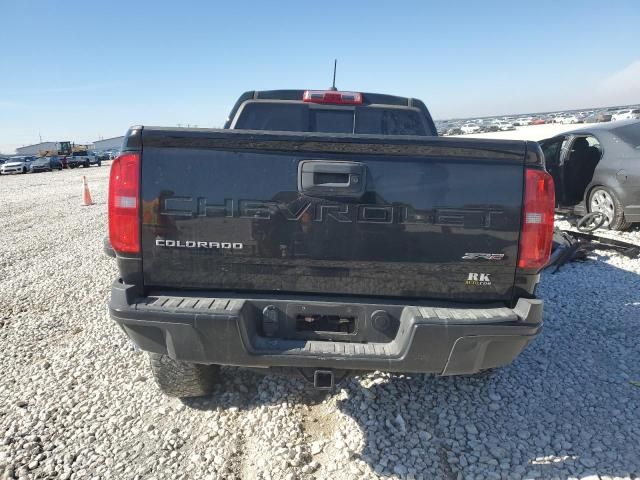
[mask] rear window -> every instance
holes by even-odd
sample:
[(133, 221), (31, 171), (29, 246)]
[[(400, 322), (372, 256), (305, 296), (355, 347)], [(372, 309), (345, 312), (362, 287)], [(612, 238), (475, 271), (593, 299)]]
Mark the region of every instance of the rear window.
[(323, 109), (309, 109), (309, 115), (311, 119), (309, 131), (314, 132), (337, 133), (354, 133), (354, 114), (353, 110)]
[(363, 107), (345, 108), (325, 108), (296, 103), (280, 103), (258, 102), (245, 104), (233, 128), (239, 129), (306, 132), (371, 134), (394, 135), (428, 135), (422, 117), (418, 111), (408, 108)]
[(634, 124), (625, 126), (614, 129), (613, 133), (624, 142), (628, 144), (635, 149), (640, 149), (640, 123), (636, 123)]
[(307, 131), (309, 122), (307, 105), (291, 104), (261, 103), (251, 103), (244, 106), (238, 119), (235, 126), (236, 129), (263, 130), (290, 131), (295, 131), (300, 132)]
[(379, 108), (359, 108), (356, 112), (356, 133), (365, 134), (404, 135), (426, 135), (425, 129), (420, 115), (417, 111), (408, 109), (386, 108)]

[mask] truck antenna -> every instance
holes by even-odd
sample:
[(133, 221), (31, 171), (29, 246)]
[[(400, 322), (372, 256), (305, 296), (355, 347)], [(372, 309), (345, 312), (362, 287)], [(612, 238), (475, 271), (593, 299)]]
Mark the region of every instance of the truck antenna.
[(337, 64), (337, 59), (334, 59), (334, 64), (333, 79), (333, 83), (331, 88), (329, 89), (332, 91), (337, 91), (337, 89), (335, 85), (336, 76)]

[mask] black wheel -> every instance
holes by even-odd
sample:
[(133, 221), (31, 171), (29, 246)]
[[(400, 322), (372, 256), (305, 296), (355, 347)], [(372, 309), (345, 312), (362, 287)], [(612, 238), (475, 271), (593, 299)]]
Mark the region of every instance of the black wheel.
[(589, 212), (601, 212), (606, 218), (602, 226), (614, 230), (622, 231), (628, 229), (630, 225), (626, 220), (624, 216), (623, 206), (615, 194), (606, 187), (598, 186), (593, 189), (589, 195), (588, 206)]
[(197, 397), (209, 395), (212, 392), (218, 378), (219, 369), (219, 365), (206, 365), (179, 361), (173, 359), (167, 355), (153, 353), (149, 353), (149, 357), (152, 371), (156, 382), (162, 392), (169, 396), (181, 398)]
[(588, 233), (602, 227), (604, 223), (607, 219), (603, 213), (598, 211), (593, 211), (595, 212), (588, 213), (579, 220), (576, 227), (578, 231)]
[(83, 165), (84, 168), (89, 168), (90, 166), (90, 165), (89, 161), (86, 161)]
[(23, 167), (22, 174), (26, 174), (28, 171), (26, 167)]
[(97, 164), (98, 167), (102, 166), (101, 165), (101, 161), (98, 161)]

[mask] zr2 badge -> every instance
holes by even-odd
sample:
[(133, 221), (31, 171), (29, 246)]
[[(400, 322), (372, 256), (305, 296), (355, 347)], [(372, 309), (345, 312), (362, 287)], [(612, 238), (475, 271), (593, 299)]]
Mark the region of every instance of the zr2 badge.
[(474, 260), (478, 259), (491, 260), (501, 260), (504, 258), (504, 254), (500, 253), (467, 253), (461, 258), (464, 260)]

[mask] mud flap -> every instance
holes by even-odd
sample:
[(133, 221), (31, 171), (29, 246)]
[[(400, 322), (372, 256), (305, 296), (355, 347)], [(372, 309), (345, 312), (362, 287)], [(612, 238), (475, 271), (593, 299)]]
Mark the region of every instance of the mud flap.
[(471, 336), (458, 338), (454, 344), (443, 372), (443, 376), (467, 374), (507, 364), (521, 352), (534, 337), (504, 335), (502, 336)]

